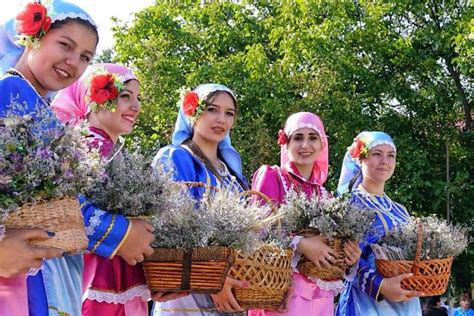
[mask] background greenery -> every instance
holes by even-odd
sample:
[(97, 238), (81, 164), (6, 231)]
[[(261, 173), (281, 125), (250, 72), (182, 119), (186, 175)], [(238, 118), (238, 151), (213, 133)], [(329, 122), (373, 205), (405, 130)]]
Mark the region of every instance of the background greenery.
[[(472, 3), (466, 0), (437, 0), (415, 1), (402, 0), (304, 1), (260, 1), (254, 0), (237, 4), (225, 1), (207, 4), (172, 2), (159, 3), (138, 13), (131, 24), (116, 23), (115, 33), (116, 47), (100, 57), (127, 64), (136, 69), (141, 80), (143, 112), (133, 136), (141, 139), (144, 149), (155, 152), (158, 146), (169, 143), (177, 112), (178, 90), (182, 87), (193, 87), (200, 83), (219, 82), (232, 88), (238, 93), (239, 105), (238, 121), (232, 133), (233, 144), (242, 155), (245, 172), (248, 177), (262, 164), (276, 164), (280, 161), (276, 142), (277, 132), (289, 114), (298, 111), (311, 111), (321, 116), (325, 123), (330, 143), (330, 172), (327, 188), (335, 190), (345, 149), (359, 132), (365, 130), (383, 130), (393, 136), (398, 147), (397, 170), (387, 189), (390, 195), (417, 215), (436, 213), (446, 217), (448, 200), (452, 221), (473, 224), (473, 148), (472, 111), (474, 88), (473, 46), (474, 42), (474, 17)], [(473, 271), (473, 248), (456, 260), (454, 275), (459, 288), (469, 288)], [(447, 159), (449, 155), (449, 184), (447, 184)]]

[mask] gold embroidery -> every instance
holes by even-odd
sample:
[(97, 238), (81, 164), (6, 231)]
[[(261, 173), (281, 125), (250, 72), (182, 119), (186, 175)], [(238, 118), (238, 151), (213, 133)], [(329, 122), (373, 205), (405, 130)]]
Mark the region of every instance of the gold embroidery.
[(71, 314), (64, 312), (60, 311), (57, 307), (50, 305), (48, 305), (48, 309), (52, 310), (56, 312), (57, 312), (58, 315), (63, 316), (68, 316)]
[(115, 222), (116, 215), (115, 214), (112, 216), (112, 220), (111, 223), (107, 229), (105, 233), (101, 238), (94, 246), (91, 251), (91, 252), (95, 252), (99, 246), (107, 237), (111, 231), (113, 226), (114, 226)]
[(109, 258), (110, 259), (112, 259), (116, 254), (125, 241), (129, 234), (131, 229), (132, 223), (130, 219), (127, 219), (129, 223), (127, 230), (124, 236), (119, 244), (114, 250)]

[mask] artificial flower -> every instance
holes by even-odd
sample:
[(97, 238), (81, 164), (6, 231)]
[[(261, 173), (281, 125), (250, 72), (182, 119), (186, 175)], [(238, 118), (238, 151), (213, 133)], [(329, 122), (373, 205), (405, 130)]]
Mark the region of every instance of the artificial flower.
[(100, 72), (91, 76), (89, 87), (89, 92), (87, 97), (89, 102), (89, 107), (95, 112), (98, 108), (103, 109), (108, 109), (114, 112), (114, 106), (112, 102), (117, 96), (120, 91), (123, 87), (123, 85), (119, 78), (116, 74), (112, 74), (105, 72)]
[(287, 144), (288, 140), (286, 135), (283, 129), (280, 129), (278, 133), (278, 144), (281, 146)]
[(368, 149), (364, 141), (360, 139), (355, 139), (353, 143), (349, 149), (349, 153), (353, 159), (361, 159), (365, 158), (368, 154)]
[(23, 45), (28, 46), (37, 47), (39, 44), (39, 39), (46, 34), (49, 30), (51, 26), (51, 18), (47, 14), (47, 8), (40, 3), (28, 3), (25, 9), (18, 14), (16, 18), (17, 27), (16, 28), (18, 34), (20, 34), (20, 38), (19, 43)]
[(197, 93), (193, 91), (188, 91), (184, 97), (182, 107), (183, 105), (183, 110), (186, 116), (191, 117), (189, 116), (194, 116), (194, 114), (196, 114), (197, 109), (200, 104), (200, 102), (199, 97)]

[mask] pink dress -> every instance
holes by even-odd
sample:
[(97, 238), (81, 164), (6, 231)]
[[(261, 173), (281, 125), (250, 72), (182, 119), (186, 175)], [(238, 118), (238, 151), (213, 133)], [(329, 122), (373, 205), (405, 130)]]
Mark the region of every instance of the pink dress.
[[(319, 282), (320, 280), (311, 280), (297, 271), (296, 266), (301, 254), (296, 253), (291, 263), (294, 269), (293, 278), (293, 294), (288, 305), (288, 312), (282, 313), (260, 310), (249, 310), (248, 316), (267, 315), (273, 315), (277, 316), (286, 315), (298, 316), (303, 315), (312, 315), (325, 316), (334, 315), (334, 301), (335, 291), (326, 289), (340, 287), (332, 282)], [(283, 168), (265, 165), (258, 169), (255, 173), (253, 178), (252, 189), (259, 191), (267, 195), (276, 204), (284, 203), (286, 192), (292, 187), (297, 186), (298, 190), (305, 193), (309, 197), (315, 192), (319, 192), (319, 194), (327, 194), (326, 190), (318, 184), (313, 174), (308, 181), (302, 177), (292, 162), (287, 162)]]
[[(84, 255), (83, 296), (82, 315), (102, 315), (148, 315), (148, 310), (147, 301), (150, 297), (150, 293), (147, 286), (142, 265), (130, 266), (120, 256), (115, 256), (110, 259), (91, 253)], [(99, 147), (102, 157), (109, 157), (114, 149), (114, 144), (108, 135), (103, 131), (92, 126), (90, 130), (93, 138), (89, 141), (89, 145), (93, 147)]]
[(28, 316), (28, 301), (27, 297), (26, 276), (25, 274), (18, 275), (20, 276), (9, 278), (0, 278), (0, 315), (3, 316), (11, 315), (20, 316)]

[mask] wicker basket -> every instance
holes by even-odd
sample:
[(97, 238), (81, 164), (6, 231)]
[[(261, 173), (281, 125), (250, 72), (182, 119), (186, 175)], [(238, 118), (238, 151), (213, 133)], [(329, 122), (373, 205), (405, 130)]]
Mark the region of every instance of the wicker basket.
[(245, 288), (234, 288), (234, 294), (237, 301), (242, 308), (249, 309), (254, 309), (277, 310), (290, 286), (292, 281), (291, 259), (293, 254), (293, 250), (282, 250), (276, 247), (264, 246), (257, 249), (252, 255), (246, 256), (239, 252), (237, 254), (235, 262), (231, 269), (230, 276), (235, 279), (240, 280), (244, 280), (249, 283), (249, 287)]
[(214, 294), (220, 292), (222, 288), (229, 269), (234, 261), (235, 254), (231, 248), (221, 247), (206, 247), (202, 248), (190, 248), (186, 249), (164, 248), (155, 248), (153, 255), (146, 258), (143, 264), (146, 278), (149, 289), (154, 293), (159, 292), (180, 292), (187, 291), (191, 293), (195, 293)]
[[(290, 286), (292, 281), (291, 259), (294, 252), (289, 249), (283, 250), (279, 248), (267, 245), (259, 248), (250, 255), (245, 255), (240, 252), (237, 253), (235, 262), (231, 269), (230, 276), (238, 280), (243, 280), (249, 282), (249, 287), (245, 288), (234, 288), (234, 294), (237, 301), (242, 308), (251, 309), (277, 310)], [(253, 191), (246, 191), (242, 195), (259, 195), (272, 209), (272, 213), (276, 213), (276, 208), (268, 197), (261, 192)]]
[(46, 240), (42, 241), (37, 240), (31, 241), (31, 244), (40, 247), (51, 247), (58, 248), (70, 253), (80, 252), (86, 249), (88, 244), (88, 239), (84, 227), (84, 222), (80, 210), (80, 206), (78, 200), (74, 198), (66, 198), (47, 201), (34, 204), (24, 205), (18, 210), (9, 215), (5, 222), (5, 228), (38, 228), (53, 232), (55, 236)]
[[(327, 267), (324, 267), (320, 269), (315, 266), (315, 264), (303, 256), (298, 264), (298, 268), (299, 272), (309, 277), (316, 278), (326, 281), (332, 281), (341, 280), (343, 277), (347, 266), (344, 261), (345, 257), (343, 250), (343, 241), (341, 237), (337, 236), (333, 238), (324, 238), (324, 242), (331, 248), (332, 248), (337, 255), (336, 262), (335, 264)], [(306, 238), (315, 236), (319, 235), (319, 232), (313, 229), (309, 229), (298, 233)]]
[(453, 261), (453, 257), (449, 257), (441, 259), (424, 260), (420, 260), (423, 237), (423, 230), (421, 222), (418, 222), (418, 234), (417, 247), (414, 261), (400, 260), (387, 260), (377, 259), (376, 264), (378, 271), (386, 278), (397, 276), (404, 273), (413, 273), (412, 277), (406, 278), (401, 281), (402, 288), (421, 292), (428, 296), (443, 295), (446, 291), (451, 271), (451, 266)]

